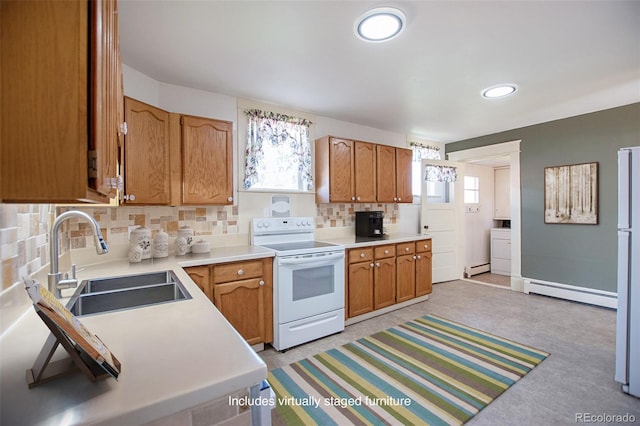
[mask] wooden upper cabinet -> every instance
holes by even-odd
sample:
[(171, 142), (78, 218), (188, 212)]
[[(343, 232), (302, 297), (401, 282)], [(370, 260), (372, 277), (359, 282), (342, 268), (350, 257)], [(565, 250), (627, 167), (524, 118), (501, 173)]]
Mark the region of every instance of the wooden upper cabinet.
[(350, 140), (331, 138), (329, 141), (329, 186), (330, 190), (329, 199), (330, 202), (349, 202), (353, 200), (355, 189), (354, 164), (354, 142)]
[(233, 166), (232, 129), (232, 122), (183, 115), (181, 120), (182, 128), (181, 148), (182, 162), (182, 204), (193, 204), (197, 205), (210, 204), (233, 204), (233, 189), (232, 170)]
[(397, 199), (396, 202), (407, 203), (413, 202), (412, 183), (412, 172), (413, 150), (402, 148), (395, 148), (396, 170), (396, 195)]
[(123, 162), (124, 167), (125, 195), (123, 202), (127, 204), (143, 204), (164, 205), (169, 204), (171, 199), (170, 186), (170, 152), (169, 113), (163, 110), (133, 99), (125, 97), (125, 114), (128, 130), (125, 140)]
[(376, 202), (376, 145), (372, 143), (356, 141), (354, 153), (355, 185), (355, 202)]
[(377, 145), (377, 202), (392, 203), (396, 202), (396, 148), (384, 145)]
[(6, 202), (105, 202), (115, 194), (118, 138), (122, 115), (120, 62), (117, 26), (117, 6), (115, 0), (95, 1), (0, 1), (0, 82), (1, 161), (0, 172), (0, 199)]

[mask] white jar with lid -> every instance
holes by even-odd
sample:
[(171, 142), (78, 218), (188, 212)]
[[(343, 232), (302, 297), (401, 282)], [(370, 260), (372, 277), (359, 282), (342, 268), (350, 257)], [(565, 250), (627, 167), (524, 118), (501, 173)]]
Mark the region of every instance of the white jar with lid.
[(168, 235), (162, 228), (155, 236), (153, 242), (153, 258), (161, 258), (168, 257)]
[(151, 229), (144, 227), (139, 227), (131, 231), (130, 238), (130, 243), (138, 244), (142, 250), (142, 260), (146, 259), (150, 259), (152, 256), (152, 250)]
[(178, 256), (182, 256), (187, 254), (188, 248), (187, 240), (183, 237), (177, 237), (175, 241), (175, 255)]
[(187, 243), (187, 253), (191, 253), (191, 246), (193, 242), (193, 235), (194, 235), (193, 231), (191, 227), (187, 225), (180, 227), (177, 232), (177, 236), (185, 238), (185, 239)]

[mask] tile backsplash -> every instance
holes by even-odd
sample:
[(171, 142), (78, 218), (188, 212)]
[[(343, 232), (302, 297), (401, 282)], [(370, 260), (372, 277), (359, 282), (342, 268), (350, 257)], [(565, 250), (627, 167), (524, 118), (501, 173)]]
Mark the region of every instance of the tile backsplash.
[(48, 235), (53, 207), (48, 204), (0, 204), (0, 255), (2, 263), (2, 277), (0, 290), (5, 290), (20, 280), (22, 274), (28, 275), (39, 270), (49, 262)]
[[(158, 206), (138, 207), (120, 206), (122, 207), (82, 207), (81, 209), (96, 218), (102, 229), (103, 236), (109, 244), (127, 244), (129, 240), (129, 231), (135, 227), (142, 226), (151, 229), (153, 235), (162, 229), (166, 231), (170, 237), (176, 237), (178, 229), (183, 226), (190, 226), (196, 236), (212, 236), (239, 233), (238, 218), (238, 206), (180, 207)], [(82, 222), (72, 221), (68, 230), (68, 239), (71, 249), (79, 249), (93, 246), (93, 240), (90, 228)]]
[(355, 227), (355, 211), (369, 211), (382, 210), (384, 213), (384, 226), (396, 224), (398, 215), (398, 204), (337, 204), (334, 203), (330, 204), (321, 204), (317, 205), (316, 228), (324, 228)]

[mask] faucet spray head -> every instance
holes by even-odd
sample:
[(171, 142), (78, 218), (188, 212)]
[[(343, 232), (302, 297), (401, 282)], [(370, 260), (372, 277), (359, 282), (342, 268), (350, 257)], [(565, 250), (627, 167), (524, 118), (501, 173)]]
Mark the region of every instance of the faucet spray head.
[(94, 236), (95, 245), (97, 254), (100, 255), (108, 253), (108, 247), (101, 234), (99, 234)]

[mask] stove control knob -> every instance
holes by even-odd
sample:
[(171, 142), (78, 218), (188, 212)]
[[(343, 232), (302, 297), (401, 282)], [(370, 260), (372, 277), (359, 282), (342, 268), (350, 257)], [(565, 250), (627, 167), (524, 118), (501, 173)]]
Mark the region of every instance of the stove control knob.
[(299, 219), (298, 221), (297, 219), (296, 224), (298, 227), (302, 225), (303, 225), (301, 221)]
[(264, 222), (263, 225), (265, 228), (269, 228), (270, 226), (270, 222), (266, 221), (268, 222)]
[(311, 220), (309, 219), (306, 220), (306, 225), (309, 226), (311, 226)]
[(256, 224), (258, 228), (262, 228), (264, 225), (264, 223), (262, 222), (257, 222)]

